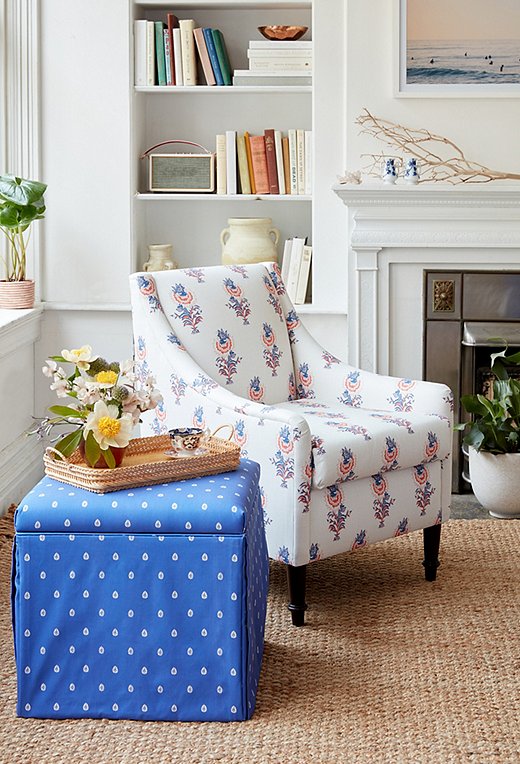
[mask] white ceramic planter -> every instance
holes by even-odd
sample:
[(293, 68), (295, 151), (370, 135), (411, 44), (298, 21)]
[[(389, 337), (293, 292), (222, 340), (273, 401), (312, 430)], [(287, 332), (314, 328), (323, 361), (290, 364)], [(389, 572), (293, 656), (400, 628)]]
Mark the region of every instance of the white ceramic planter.
[(479, 452), (469, 447), (469, 469), (472, 488), (476, 498), (493, 517), (503, 519), (520, 518), (520, 454), (494, 454), (483, 451)]

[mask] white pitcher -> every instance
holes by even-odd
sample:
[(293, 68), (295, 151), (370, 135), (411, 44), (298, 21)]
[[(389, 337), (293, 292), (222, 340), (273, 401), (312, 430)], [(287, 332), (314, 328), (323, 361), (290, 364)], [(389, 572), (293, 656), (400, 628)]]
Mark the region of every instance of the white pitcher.
[(268, 261), (277, 261), (278, 257), (277, 246), (280, 234), (279, 230), (273, 226), (271, 218), (229, 218), (228, 227), (222, 230), (220, 238), (222, 246), (222, 263), (226, 265), (233, 264), (243, 264)]

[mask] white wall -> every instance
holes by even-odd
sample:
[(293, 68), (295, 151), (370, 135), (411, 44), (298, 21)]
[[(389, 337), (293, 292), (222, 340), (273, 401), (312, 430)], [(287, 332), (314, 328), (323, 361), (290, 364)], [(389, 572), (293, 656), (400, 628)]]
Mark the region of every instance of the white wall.
[[(520, 118), (520, 98), (394, 98), (395, 61), (398, 54), (394, 31), (395, 14), (397, 10), (397, 0), (347, 0), (347, 25), (348, 35), (347, 58), (347, 153), (349, 169), (356, 169), (362, 166), (360, 157), (363, 152), (379, 153), (384, 145), (369, 136), (360, 135), (355, 120), (365, 106), (374, 115), (415, 128), (426, 128), (433, 132), (450, 138), (464, 150), (466, 157), (495, 169), (520, 173), (520, 154), (516, 149), (518, 142), (518, 126)], [(390, 156), (391, 149), (385, 149)]]

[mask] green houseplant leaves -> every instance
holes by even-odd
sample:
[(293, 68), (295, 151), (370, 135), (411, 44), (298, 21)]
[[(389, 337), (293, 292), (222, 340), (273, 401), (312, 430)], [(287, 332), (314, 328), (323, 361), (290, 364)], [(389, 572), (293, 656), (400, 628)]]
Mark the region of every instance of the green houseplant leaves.
[(0, 229), (8, 239), (8, 248), (7, 257), (4, 263), (7, 281), (23, 281), (26, 277), (26, 261), (28, 240), (30, 233), (26, 237), (25, 232), (29, 230), (33, 221), (43, 219), (45, 212), (44, 194), (47, 188), (46, 184), (36, 181), (21, 178), (11, 175), (1, 175), (0, 180)]
[(520, 379), (510, 378), (507, 367), (520, 366), (520, 353), (507, 354), (507, 348), (491, 355), (491, 367), (495, 376), (492, 387), (492, 397), (489, 398), (481, 394), (461, 396), (461, 403), (465, 410), (472, 415), (472, 421), (456, 425), (455, 430), (465, 431), (463, 443), (476, 449), (497, 454), (520, 452)]

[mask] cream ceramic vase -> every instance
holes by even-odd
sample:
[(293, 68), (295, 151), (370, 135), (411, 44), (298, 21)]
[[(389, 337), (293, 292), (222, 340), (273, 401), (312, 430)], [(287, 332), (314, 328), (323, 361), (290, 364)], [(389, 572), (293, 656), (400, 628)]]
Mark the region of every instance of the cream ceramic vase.
[(478, 451), (469, 447), (469, 469), (472, 489), (476, 498), (489, 513), (493, 517), (503, 519), (520, 518), (520, 453), (495, 454), (483, 451)]
[(143, 271), (159, 271), (176, 269), (178, 266), (176, 262), (172, 259), (173, 247), (171, 244), (152, 244), (148, 246), (149, 258), (143, 265)]
[(278, 257), (277, 246), (280, 234), (279, 230), (272, 226), (271, 218), (229, 218), (227, 227), (221, 232), (222, 256), (222, 264), (231, 265), (271, 261), (277, 261)]

